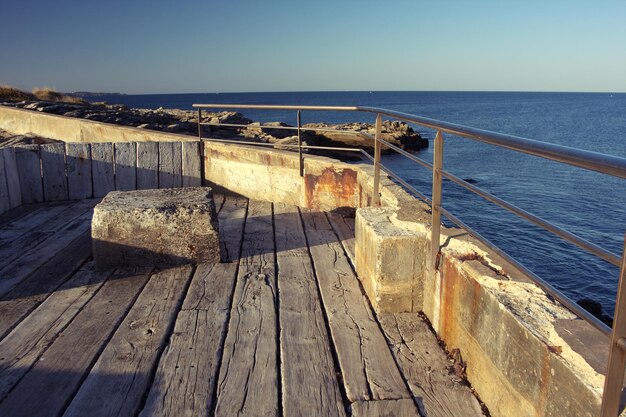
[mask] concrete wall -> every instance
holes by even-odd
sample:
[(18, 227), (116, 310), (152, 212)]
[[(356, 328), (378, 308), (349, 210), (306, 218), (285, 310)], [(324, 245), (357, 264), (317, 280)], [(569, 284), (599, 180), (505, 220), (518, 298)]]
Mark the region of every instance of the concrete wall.
[(367, 196), (363, 196), (363, 187), (360, 182), (364, 177), (359, 165), (343, 163), (329, 158), (310, 156), (305, 156), (304, 177), (299, 176), (299, 163), (297, 154), (292, 152), (271, 150), (258, 147), (233, 145), (206, 141), (204, 145), (204, 179), (209, 184), (219, 186), (253, 199), (269, 201), (278, 201), (312, 209), (331, 210), (338, 207), (359, 207), (367, 203)]
[(4, 106), (0, 106), (0, 129), (17, 134), (30, 134), (66, 142), (144, 142), (157, 141), (161, 142), (170, 141), (193, 141), (198, 139), (187, 135), (168, 133), (104, 123), (83, 119), (49, 114)]

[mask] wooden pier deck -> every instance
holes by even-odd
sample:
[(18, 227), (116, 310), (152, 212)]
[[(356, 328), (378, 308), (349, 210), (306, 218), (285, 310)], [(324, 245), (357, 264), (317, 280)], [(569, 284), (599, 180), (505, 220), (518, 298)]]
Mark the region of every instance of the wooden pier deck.
[(95, 200), (23, 206), (0, 216), (0, 416), (385, 416), (477, 416), (483, 413), (468, 387), (455, 381), (450, 362), (427, 326), (416, 314), (374, 315), (349, 260), (353, 250), (354, 220), (335, 213), (326, 213), (233, 197), (216, 196), (224, 262), (213, 265), (184, 266), (163, 270), (134, 269), (97, 271), (91, 258), (90, 221)]

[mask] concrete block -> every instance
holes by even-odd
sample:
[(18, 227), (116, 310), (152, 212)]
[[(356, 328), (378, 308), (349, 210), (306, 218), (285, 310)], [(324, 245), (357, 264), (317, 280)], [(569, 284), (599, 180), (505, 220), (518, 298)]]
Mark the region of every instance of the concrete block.
[(425, 255), (427, 251), (428, 240), (426, 234), (402, 228), (394, 225), (390, 219), (396, 209), (390, 208), (362, 208), (357, 210), (355, 225), (355, 260), (357, 273), (375, 309), (380, 313), (418, 312), (422, 310), (423, 295), (422, 278), (425, 267)]
[(108, 194), (95, 208), (92, 223), (93, 253), (98, 268), (112, 268), (124, 266), (155, 266), (162, 267), (187, 263), (208, 263), (220, 261), (220, 250), (217, 218), (211, 189), (206, 187), (193, 187), (189, 188), (129, 191), (125, 192), (114, 191)]

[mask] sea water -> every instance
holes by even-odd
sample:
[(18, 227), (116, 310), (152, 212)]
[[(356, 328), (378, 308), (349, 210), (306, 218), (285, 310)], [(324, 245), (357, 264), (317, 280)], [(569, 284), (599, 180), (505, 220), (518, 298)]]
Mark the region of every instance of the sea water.
[[(277, 93), (221, 93), (199, 94), (132, 95), (87, 97), (93, 101), (104, 101), (142, 108), (173, 108), (190, 109), (193, 103), (292, 104), (299, 105), (355, 105), (381, 107), (469, 126), (622, 157), (626, 157), (626, 94), (610, 93), (438, 92), (283, 92)], [(462, 178), (471, 178), (477, 186), (517, 206), (568, 230), (621, 256), (626, 226), (626, 184), (623, 180), (445, 134), (444, 169)], [(619, 269), (449, 182), (444, 180), (443, 206), (531, 270), (573, 299), (590, 298), (600, 301), (606, 313), (613, 314)], [(400, 155), (385, 155), (383, 163), (429, 197), (431, 188), (431, 172)], [(315, 122), (341, 123), (355, 121), (374, 122), (375, 114), (348, 112), (302, 112), (302, 123)], [(296, 112), (256, 110), (242, 112), (253, 120), (296, 123)], [(433, 143), (430, 147), (417, 153), (421, 158), (432, 161)], [(432, 142), (435, 132), (418, 126), (413, 127)]]

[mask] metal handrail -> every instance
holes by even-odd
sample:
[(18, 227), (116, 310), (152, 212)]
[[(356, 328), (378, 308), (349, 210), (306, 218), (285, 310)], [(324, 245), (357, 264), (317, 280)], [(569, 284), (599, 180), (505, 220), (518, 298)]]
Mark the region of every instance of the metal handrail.
[[(466, 230), (532, 279), (536, 284), (566, 307), (611, 339), (611, 346), (601, 412), (602, 417), (617, 416), (619, 409), (620, 394), (626, 365), (626, 286), (624, 282), (626, 271), (626, 240), (622, 258), (584, 239), (499, 198), (443, 170), (443, 132), (577, 167), (621, 178), (626, 178), (626, 158), (613, 156), (470, 127), (376, 107), (348, 106), (252, 105), (240, 104), (194, 104), (193, 108), (198, 108), (198, 132), (202, 140), (201, 125), (234, 126), (224, 124), (202, 123), (201, 112), (203, 108), (297, 110), (297, 127), (279, 127), (285, 129), (294, 129), (298, 131), (298, 145), (262, 144), (268, 146), (298, 147), (301, 176), (304, 172), (303, 167), (302, 149), (316, 149), (314, 146), (302, 145), (300, 131), (310, 129), (301, 127), (300, 111), (304, 110), (327, 111), (356, 111), (376, 114), (375, 137), (363, 132), (329, 129), (322, 130), (353, 134), (374, 140), (374, 157), (361, 149), (357, 149), (374, 164), (374, 205), (380, 205), (380, 170), (384, 171), (413, 194), (431, 205), (432, 218), (431, 231), (431, 251), (428, 265), (432, 275), (437, 273), (437, 258), (441, 249), (440, 242), (441, 213), (460, 227)], [(620, 268), (619, 285), (612, 330), (599, 320), (552, 286), (505, 253), (442, 207), (442, 178), (447, 178), (458, 185), (570, 242)], [(436, 130), (434, 159), (432, 164), (382, 139), (381, 130), (383, 115)], [(433, 174), (432, 201), (381, 163), (381, 149), (383, 145), (431, 170)], [(275, 126), (252, 126), (256, 128), (278, 128)], [(330, 147), (316, 147), (323, 149), (347, 149)], [(248, 144), (259, 145), (254, 142), (242, 142)], [(251, 127), (245, 124), (236, 127)], [(227, 141), (241, 144), (241, 141)]]

